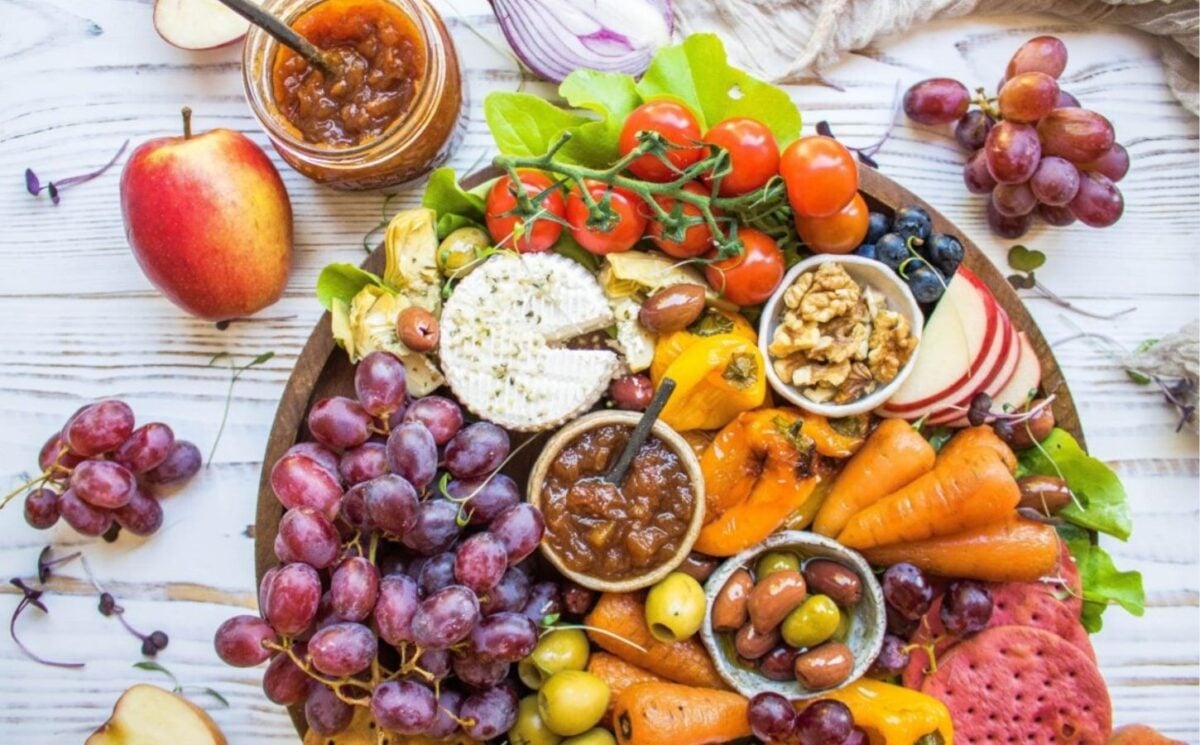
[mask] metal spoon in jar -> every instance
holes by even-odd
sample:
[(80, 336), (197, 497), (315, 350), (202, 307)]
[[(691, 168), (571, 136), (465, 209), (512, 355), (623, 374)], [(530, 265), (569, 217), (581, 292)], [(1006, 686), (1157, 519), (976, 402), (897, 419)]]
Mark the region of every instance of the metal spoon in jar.
[(250, 0), (218, 0), (224, 5), (253, 24), (261, 28), (282, 44), (293, 50), (312, 65), (328, 75), (336, 75), (340, 70), (340, 62), (333, 56), (319, 49), (289, 26), (280, 18), (268, 12)]
[(633, 460), (651, 433), (652, 428), (676, 387), (675, 381), (670, 378), (663, 378), (649, 405), (638, 422), (625, 446), (617, 460), (607, 473), (601, 475), (600, 479), (615, 486), (620, 487)]

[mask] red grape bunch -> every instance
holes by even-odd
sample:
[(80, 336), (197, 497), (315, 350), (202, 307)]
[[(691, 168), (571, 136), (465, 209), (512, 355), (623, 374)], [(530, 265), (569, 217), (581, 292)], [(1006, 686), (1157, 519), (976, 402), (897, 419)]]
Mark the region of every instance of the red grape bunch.
[(543, 619), (560, 611), (559, 589), (553, 582), (536, 582), (528, 560), (544, 534), (541, 513), (521, 499), (516, 482), (498, 471), (510, 453), (510, 439), (505, 430), (484, 420), (466, 425), (461, 407), (451, 399), (435, 395), (408, 400), (405, 365), (388, 352), (374, 352), (361, 361), (354, 375), (356, 397), (329, 397), (313, 404), (306, 423), (314, 441), (294, 445), (273, 466), (269, 482), (286, 511), (279, 524), (274, 550), (280, 563), (265, 574), (259, 590), (260, 616), (244, 615), (227, 620), (215, 633), (215, 647), (220, 658), (233, 666), (252, 666), (269, 660), (262, 683), (268, 699), (283, 705), (303, 705), (309, 727), (325, 736), (347, 728), (357, 706), (368, 707), (375, 722), (386, 731), (437, 739), (460, 733), (484, 741), (506, 732), (516, 722), (518, 698), (509, 670), (535, 647)]
[(155, 488), (184, 482), (194, 476), (201, 466), (201, 453), (193, 443), (176, 439), (170, 426), (153, 421), (135, 429), (134, 411), (124, 401), (109, 399), (82, 407), (69, 418), (60, 432), (53, 433), (41, 448), (38, 461), (43, 473), (31, 482), (33, 488), (25, 495), (24, 510), (25, 520), (36, 529), (50, 529), (61, 518), (81, 535), (114, 538), (120, 528), (140, 536), (150, 535), (162, 527), (163, 513)]
[(975, 100), (961, 82), (948, 78), (933, 78), (916, 83), (904, 94), (905, 113), (916, 122), (930, 125), (955, 123), (955, 138), (971, 154), (964, 167), (963, 179), (969, 192), (990, 195), (987, 211), (988, 224), (998, 236), (1015, 240), (1031, 227), (1035, 214), (1051, 225), (1066, 226), (1078, 220), (1091, 227), (1107, 227), (1122, 217), (1124, 199), (1115, 184), (1129, 171), (1129, 152), (1115, 140), (1113, 125), (1101, 114), (1081, 107), (1077, 99), (1059, 86), (1058, 79), (1067, 65), (1067, 47), (1058, 37), (1038, 36), (1022, 45), (1009, 62), (996, 98), (988, 98), (981, 87)]

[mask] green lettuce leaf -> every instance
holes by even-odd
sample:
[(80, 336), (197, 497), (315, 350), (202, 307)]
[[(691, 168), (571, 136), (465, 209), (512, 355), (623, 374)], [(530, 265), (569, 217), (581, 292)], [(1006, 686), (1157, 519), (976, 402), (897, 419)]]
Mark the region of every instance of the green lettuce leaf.
[(316, 294), (322, 306), (328, 310), (333, 309), (335, 299), (348, 305), (363, 287), (369, 284), (384, 286), (382, 278), (350, 263), (331, 263), (323, 268), (317, 280)]
[(496, 91), (489, 94), (484, 103), (485, 117), (500, 152), (507, 155), (534, 156), (544, 154), (561, 133), (591, 121), (588, 117), (560, 108), (540, 97), (532, 94)]
[(672, 97), (688, 105), (700, 116), (703, 129), (730, 117), (750, 117), (760, 121), (773, 131), (781, 149), (799, 137), (802, 123), (800, 112), (786, 91), (728, 65), (724, 46), (715, 34), (692, 34), (681, 44), (660, 49), (636, 88), (643, 98)]
[(589, 110), (598, 115), (600, 119), (579, 125), (573, 132), (573, 139), (566, 147), (563, 154), (584, 165), (601, 169), (619, 159), (618, 140), (624, 121), (642, 102), (633, 78), (624, 74), (583, 69), (572, 72), (560, 85), (559, 93), (572, 108)]
[(457, 214), (477, 223), (483, 223), (485, 206), (483, 197), (462, 189), (452, 168), (448, 167), (441, 167), (432, 172), (422, 199), (422, 206), (432, 209), (441, 214)]
[(1071, 503), (1058, 516), (1076, 525), (1114, 536), (1122, 540), (1128, 539), (1132, 529), (1132, 522), (1124, 488), (1116, 474), (1103, 462), (1085, 453), (1072, 436), (1064, 430), (1055, 428), (1041, 444), (1041, 448), (1032, 448), (1019, 454), (1021, 474), (1036, 474), (1062, 477), (1080, 504)]
[(1102, 614), (1111, 604), (1117, 604), (1133, 615), (1139, 617), (1144, 614), (1144, 594), (1143, 581), (1140, 572), (1118, 570), (1111, 557), (1101, 546), (1093, 544), (1087, 531), (1072, 525), (1063, 525), (1059, 530), (1079, 568), (1083, 593), (1083, 607), (1081, 620), (1088, 633), (1097, 633), (1102, 628)]

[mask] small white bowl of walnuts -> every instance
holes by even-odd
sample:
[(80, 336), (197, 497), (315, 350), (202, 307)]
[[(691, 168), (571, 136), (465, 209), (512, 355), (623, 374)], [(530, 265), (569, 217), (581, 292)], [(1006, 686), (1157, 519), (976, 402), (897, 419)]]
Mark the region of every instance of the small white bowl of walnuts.
[(759, 348), (766, 362), (767, 379), (778, 394), (804, 410), (833, 418), (863, 414), (879, 407), (897, 391), (913, 368), (925, 318), (909, 288), (889, 267), (873, 259), (851, 255), (820, 254), (799, 262), (788, 271), (774, 295), (765, 303), (759, 325)]

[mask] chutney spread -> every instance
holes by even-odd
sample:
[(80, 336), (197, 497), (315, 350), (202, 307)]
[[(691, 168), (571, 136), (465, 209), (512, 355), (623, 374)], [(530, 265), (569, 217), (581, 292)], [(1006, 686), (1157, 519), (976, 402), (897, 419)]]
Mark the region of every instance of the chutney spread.
[(402, 10), (386, 0), (325, 0), (303, 13), (291, 25), (297, 32), (337, 61), (336, 69), (328, 75), (288, 48), (279, 49), (272, 67), (272, 92), (278, 110), (306, 141), (327, 146), (354, 146), (378, 137), (409, 110), (424, 80), (426, 46), (416, 25)]
[(570, 570), (609, 581), (620, 581), (641, 576), (674, 558), (685, 538), (696, 504), (694, 488), (684, 463), (668, 444), (652, 435), (637, 453), (620, 488), (599, 478), (619, 457), (633, 430), (629, 425), (613, 424), (601, 426), (578, 435), (555, 457), (542, 486), (541, 502), (546, 525), (546, 542)]

